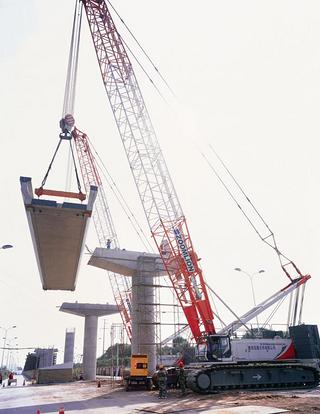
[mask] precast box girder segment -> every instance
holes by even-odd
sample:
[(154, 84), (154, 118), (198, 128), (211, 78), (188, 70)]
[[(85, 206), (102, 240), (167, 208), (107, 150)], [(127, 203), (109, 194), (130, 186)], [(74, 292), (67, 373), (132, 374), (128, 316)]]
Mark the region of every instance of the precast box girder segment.
[(27, 177), (20, 177), (21, 189), (34, 249), (43, 289), (46, 290), (75, 290), (78, 270), (81, 254), (84, 244), (85, 237), (97, 192), (97, 187), (91, 186), (87, 204), (73, 203), (66, 202), (60, 203), (55, 201), (35, 198), (33, 192), (31, 178)]

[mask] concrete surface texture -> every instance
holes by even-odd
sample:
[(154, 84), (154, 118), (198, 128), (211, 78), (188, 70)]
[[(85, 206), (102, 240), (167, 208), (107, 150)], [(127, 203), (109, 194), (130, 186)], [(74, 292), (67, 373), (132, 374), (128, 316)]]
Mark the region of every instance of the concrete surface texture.
[(166, 274), (164, 266), (159, 254), (141, 252), (117, 249), (96, 248), (88, 262), (89, 265), (111, 271), (126, 276), (132, 276), (136, 275), (138, 258), (145, 257), (155, 260), (149, 262), (153, 265), (148, 269), (145, 265), (145, 274), (148, 272), (153, 275), (156, 273), (159, 275)]
[(155, 295), (154, 278), (160, 274), (164, 274), (164, 265), (159, 255), (155, 254), (115, 249), (96, 248), (89, 261), (90, 265), (120, 274), (132, 277), (131, 321), (132, 325), (132, 337), (131, 342), (132, 350), (132, 354), (148, 354), (148, 368), (150, 376), (156, 369), (157, 360), (156, 351), (156, 318)]
[(73, 362), (74, 356), (74, 351), (75, 333), (75, 329), (67, 329), (66, 331), (65, 338), (64, 357), (64, 363), (71, 362)]
[(59, 310), (63, 312), (74, 314), (85, 318), (84, 340), (83, 353), (83, 374), (85, 379), (90, 380), (96, 380), (96, 363), (97, 341), (98, 317), (113, 314), (118, 312), (118, 308), (116, 305), (102, 304), (74, 303), (68, 303), (64, 302), (61, 306)]
[(85, 317), (84, 339), (83, 354), (83, 368), (84, 378), (90, 380), (96, 380), (96, 361), (97, 339), (98, 317), (93, 315), (89, 315)]
[(81, 381), (67, 384), (53, 385), (33, 385), (22, 386), (23, 378), (17, 375), (18, 385), (9, 387), (5, 386), (0, 389), (0, 414), (35, 414), (39, 409), (41, 414), (48, 413), (58, 413), (63, 406), (65, 414), (103, 414), (109, 412), (115, 412), (119, 414), (163, 414), (168, 413), (190, 414), (194, 413), (209, 414), (274, 414), (288, 411), (300, 414), (319, 413), (320, 389), (294, 392), (233, 392), (202, 396), (189, 392), (185, 397), (181, 397), (179, 390), (169, 390), (168, 399), (159, 401), (157, 391), (144, 391), (140, 390), (125, 392), (121, 384), (110, 380), (101, 379), (101, 387), (97, 387), (97, 382)]
[(35, 254), (42, 284), (44, 290), (75, 290), (79, 263), (87, 229), (97, 191), (97, 187), (91, 187), (88, 202), (88, 204), (59, 202), (48, 200), (35, 198), (32, 187), (31, 178), (27, 177), (20, 177), (21, 189)]
[[(156, 263), (155, 262), (155, 258), (150, 257), (140, 256), (137, 261), (137, 269), (135, 275), (132, 279), (132, 315), (132, 339), (131, 343), (132, 349), (132, 354), (148, 354), (148, 371), (151, 376), (156, 370), (156, 364), (157, 360), (156, 351), (156, 337), (155, 333), (156, 329), (156, 318), (155, 295), (154, 279)], [(149, 271), (153, 268), (154, 272)], [(145, 273), (145, 268), (147, 269)]]
[(72, 314), (85, 317), (91, 315), (101, 317), (99, 316), (104, 316), (113, 314), (118, 312), (118, 308), (117, 305), (109, 304), (100, 304), (78, 303), (79, 302), (70, 303), (64, 302), (61, 306), (59, 310), (63, 312)]

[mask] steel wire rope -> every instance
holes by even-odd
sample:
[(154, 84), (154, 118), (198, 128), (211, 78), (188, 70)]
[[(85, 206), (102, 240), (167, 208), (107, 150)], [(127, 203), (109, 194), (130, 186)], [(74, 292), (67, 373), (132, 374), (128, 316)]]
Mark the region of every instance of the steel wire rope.
[[(77, 72), (79, 52), (80, 36), (82, 9), (82, 5), (79, 6), (77, 0), (76, 0), (75, 7), (73, 25), (69, 54), (69, 55), (66, 84), (65, 89), (63, 109), (63, 116), (65, 115), (65, 111), (73, 112), (74, 107), (75, 89), (75, 81)], [(68, 159), (66, 183), (66, 187), (71, 180), (69, 176), (69, 171), (70, 167), (69, 163), (70, 157), (70, 151), (71, 153), (79, 192), (81, 193), (81, 187), (74, 155), (70, 139), (70, 150)], [(41, 189), (45, 184), (60, 146), (63, 138), (60, 137), (59, 141), (47, 171), (41, 183)], [(78, 7), (80, 7), (79, 12)]]
[(242, 207), (234, 196), (221, 177), (210, 161), (208, 159), (205, 154), (201, 151), (200, 152), (201, 154), (204, 159), (205, 159), (207, 163), (218, 179), (230, 196), (244, 215), (253, 228), (261, 239), (261, 236), (259, 232), (256, 228), (253, 223), (250, 219), (249, 217), (244, 211)]
[[(89, 138), (87, 137), (91, 147), (97, 158), (97, 160), (101, 163), (100, 170), (103, 176), (107, 182), (111, 190), (118, 201), (121, 207), (139, 238), (148, 252), (154, 252), (154, 249), (137, 219), (121, 192), (116, 183), (111, 175), (102, 159)], [(99, 166), (98, 161), (97, 166)]]
[(217, 318), (221, 325), (221, 328), (226, 327), (227, 325), (222, 319), (218, 311), (217, 304), (216, 306), (216, 301), (214, 299), (213, 294), (209, 288), (209, 293), (214, 310), (214, 316)]
[(264, 323), (262, 324), (262, 328), (265, 328), (270, 321), (274, 316), (280, 307), (283, 303), (286, 298), (285, 296), (281, 301), (279, 301), (269, 315), (266, 319)]
[(131, 55), (140, 67), (147, 77), (150, 82), (156, 90), (159, 95), (164, 101), (167, 105), (168, 104), (167, 100), (164, 97), (155, 83), (142, 64), (138, 59), (131, 49), (127, 43), (122, 37), (119, 33), (119, 36), (122, 41), (125, 45), (127, 49), (130, 53)]
[[(209, 146), (212, 151), (220, 162), (228, 174), (244, 196), (247, 201), (251, 206), (253, 208), (257, 215), (268, 230), (270, 233), (270, 235), (266, 237), (262, 237), (262, 236), (258, 230), (256, 230), (262, 240), (274, 248), (278, 255), (280, 255), (291, 262), (291, 260), (281, 253), (278, 248), (277, 245), (275, 238), (274, 233), (266, 222), (265, 220), (252, 202), (251, 200), (240, 185), (225, 163), (210, 143)], [(271, 236), (272, 237), (274, 244), (274, 246), (270, 245), (270, 243), (266, 242), (266, 239)]]
[[(42, 181), (40, 188), (43, 188), (47, 180), (49, 173), (51, 169), (56, 156), (61, 144), (62, 140), (62, 138), (60, 138), (58, 144), (56, 148), (53, 156), (49, 165), (48, 169)], [(73, 162), (76, 178), (79, 192), (81, 193), (81, 185), (78, 174), (76, 163), (72, 147), (71, 140), (70, 143), (70, 148)], [(69, 177), (65, 178), (68, 179), (68, 178)]]
[(65, 88), (64, 101), (63, 105), (62, 118), (68, 113), (73, 115), (74, 111), (75, 94), (77, 73), (78, 69), (78, 63), (80, 43), (80, 38), (82, 18), (82, 2), (76, 0), (75, 3), (74, 15), (72, 33), (70, 44), (68, 64), (66, 81)]
[[(208, 284), (208, 283), (205, 282), (205, 284), (209, 290), (210, 291), (211, 291), (213, 295), (217, 297), (217, 298), (235, 317), (247, 330), (251, 332), (252, 331), (241, 319), (231, 308)], [(220, 322), (224, 323), (223, 321)]]
[(76, 178), (79, 192), (81, 193), (81, 185), (79, 177), (77, 168), (75, 159), (71, 140), (70, 141), (70, 149), (72, 156), (72, 158), (74, 166)]
[(54, 161), (57, 153), (61, 144), (62, 139), (59, 139), (59, 141), (54, 153), (53, 157), (52, 158), (47, 171), (43, 179), (41, 185), (41, 187), (42, 189), (45, 184), (47, 179), (50, 171), (52, 167)]
[(68, 154), (67, 170), (65, 186), (65, 191), (70, 191), (71, 187), (71, 153), (69, 149)]
[[(289, 273), (285, 268), (286, 265), (291, 264), (299, 276), (303, 276), (300, 271), (291, 259), (286, 256), (278, 249), (274, 234), (264, 220), (253, 204), (237, 182), (234, 178), (233, 179), (238, 187), (245, 197), (248, 202), (262, 221), (270, 233), (267, 237), (263, 237), (248, 215), (244, 210), (229, 188), (227, 186), (217, 171), (209, 160), (204, 153), (200, 151), (201, 155), (206, 161), (211, 170), (213, 171), (216, 176), (228, 193), (257, 234), (259, 238), (276, 252), (280, 265), (282, 269), (286, 275), (291, 281), (293, 280)], [(267, 239), (271, 236), (273, 240), (273, 245)], [(288, 263), (283, 263), (281, 258), (287, 259)], [(228, 172), (231, 177), (233, 177), (230, 172)], [(224, 166), (225, 170), (227, 168)]]
[(111, 0), (107, 0), (111, 7), (114, 11), (121, 22), (125, 27), (134, 40), (142, 51), (143, 53), (151, 64), (156, 72), (165, 84), (174, 97), (176, 98), (176, 96), (174, 92), (164, 77), (154, 63), (134, 34), (122, 18), (118, 12), (110, 1)]
[[(73, 22), (72, 33), (70, 42), (68, 64), (66, 81), (65, 86), (63, 107), (62, 114), (62, 119), (68, 114), (74, 115), (75, 94), (78, 65), (80, 43), (80, 39), (82, 16), (82, 4), (77, 0), (75, 2)], [(68, 191), (71, 186), (71, 165), (70, 157), (72, 156), (70, 149), (68, 155), (68, 160), (66, 182), (65, 186)]]

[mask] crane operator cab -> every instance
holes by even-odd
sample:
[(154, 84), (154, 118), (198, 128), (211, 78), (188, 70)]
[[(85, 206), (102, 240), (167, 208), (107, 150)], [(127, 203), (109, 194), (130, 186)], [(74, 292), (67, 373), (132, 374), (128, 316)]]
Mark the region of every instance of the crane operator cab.
[(230, 338), (229, 335), (213, 335), (215, 334), (206, 336), (206, 342), (198, 344), (196, 352), (196, 357), (198, 361), (212, 361), (210, 362), (219, 361), (226, 361), (232, 359)]

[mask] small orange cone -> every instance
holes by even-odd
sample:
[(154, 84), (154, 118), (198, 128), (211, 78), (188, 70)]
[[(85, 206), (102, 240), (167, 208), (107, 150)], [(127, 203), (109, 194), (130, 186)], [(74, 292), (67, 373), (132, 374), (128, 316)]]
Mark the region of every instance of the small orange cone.
[(59, 409), (59, 413), (57, 414), (65, 414), (64, 408), (63, 407)]

